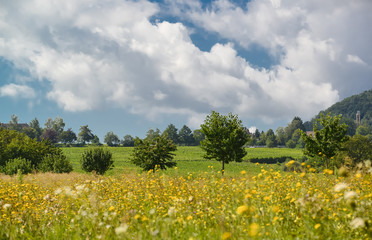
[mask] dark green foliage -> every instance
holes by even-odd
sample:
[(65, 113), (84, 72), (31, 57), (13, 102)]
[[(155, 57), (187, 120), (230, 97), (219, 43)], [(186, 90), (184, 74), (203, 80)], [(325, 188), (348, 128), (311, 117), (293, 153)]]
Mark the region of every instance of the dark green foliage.
[(179, 134), (179, 144), (183, 145), (188, 146), (194, 145), (195, 141), (194, 136), (193, 138), (193, 133), (189, 127), (185, 125), (180, 129), (178, 136)]
[(112, 153), (108, 150), (103, 149), (105, 148), (99, 147), (101, 148), (97, 148), (89, 149), (84, 152), (83, 153), (81, 157), (81, 167), (84, 171), (89, 172), (95, 171), (97, 173), (101, 175), (103, 175), (105, 172), (113, 167)]
[(91, 140), (91, 144), (95, 146), (97, 146), (101, 145), (99, 138), (97, 135), (94, 135), (93, 139)]
[(243, 126), (241, 120), (239, 120), (237, 115), (230, 114), (226, 116), (220, 114), (214, 111), (209, 115), (201, 126), (201, 131), (205, 134), (205, 139), (201, 143), (201, 147), (205, 152), (204, 158), (209, 159), (215, 159), (222, 162), (222, 174), (224, 170), (224, 164), (233, 161), (241, 162), (243, 157), (247, 154), (244, 145), (249, 141), (249, 135), (246, 130)]
[(179, 142), (179, 140), (178, 129), (174, 126), (176, 125), (170, 124), (169, 124), (167, 128), (164, 130), (163, 135), (167, 137), (167, 138), (171, 140), (176, 144), (180, 143)]
[(321, 156), (322, 159), (324, 159), (326, 167), (330, 166), (330, 162), (337, 153), (341, 150), (342, 144), (348, 140), (348, 137), (346, 136), (347, 128), (347, 124), (340, 124), (341, 115), (332, 117), (331, 114), (327, 114), (327, 117), (321, 114), (321, 118), (317, 120), (321, 128), (320, 130), (315, 122), (314, 124), (314, 136), (308, 136), (305, 132), (301, 131), (301, 137), (305, 144), (304, 154), (310, 156), (310, 157)]
[(118, 136), (111, 131), (109, 133), (108, 131), (104, 138), (104, 143), (105, 143), (109, 146), (119, 146), (120, 142), (120, 140)]
[(150, 129), (147, 131), (146, 135), (146, 139), (151, 140), (152, 140), (158, 137), (159, 135), (160, 137), (160, 130), (157, 128), (156, 130)]
[(122, 143), (124, 147), (133, 147), (134, 145), (134, 138), (130, 135), (125, 135), (123, 138)]
[(251, 163), (268, 164), (273, 164), (282, 163), (289, 159), (291, 160), (294, 158), (290, 157), (284, 156), (282, 157), (277, 157), (261, 158), (252, 158), (249, 160)]
[(266, 134), (266, 139), (265, 144), (266, 142), (266, 147), (271, 148), (276, 147), (277, 145), (276, 137), (273, 130), (271, 129), (269, 129)]
[(79, 141), (81, 141), (84, 145), (87, 142), (89, 142), (94, 139), (94, 136), (91, 130), (89, 129), (88, 125), (85, 125), (80, 127), (80, 131), (78, 135)]
[(140, 167), (144, 170), (147, 171), (151, 170), (155, 171), (155, 168), (158, 167), (163, 170), (172, 167), (176, 166), (176, 162), (172, 161), (175, 154), (173, 152), (177, 150), (177, 148), (173, 141), (169, 139), (166, 136), (162, 135), (156, 137), (152, 139), (145, 138), (144, 140), (137, 138), (135, 139), (135, 143), (133, 151), (131, 158), (132, 163)]
[(70, 144), (77, 140), (77, 136), (76, 135), (70, 127), (68, 130), (64, 131), (63, 130), (59, 136), (60, 143), (61, 142), (65, 144), (69, 143)]
[(42, 135), (41, 134), (41, 139), (48, 141), (49, 141), (49, 142), (54, 144), (58, 142), (58, 137), (57, 132), (56, 132), (52, 129), (45, 129)]
[(286, 146), (289, 148), (295, 148), (296, 146), (296, 142), (294, 140), (290, 139), (291, 140), (287, 141)]
[(57, 148), (49, 143), (45, 141), (37, 142), (36, 139), (32, 139), (25, 135), (21, 133), (4, 129), (0, 129), (0, 166), (5, 166), (10, 159), (21, 158), (26, 159), (31, 162), (31, 167), (38, 170), (40, 164), (46, 155), (50, 155), (58, 159), (66, 159), (61, 149)]
[(371, 160), (372, 158), (372, 143), (367, 136), (355, 135), (346, 142), (343, 147), (346, 154), (352, 161), (353, 165), (354, 165), (365, 160)]
[(47, 154), (43, 159), (38, 166), (38, 170), (42, 172), (46, 172), (63, 173), (68, 173), (72, 171), (73, 169), (72, 164), (68, 161), (64, 155), (60, 155), (54, 156), (56, 155)]
[(22, 158), (13, 158), (15, 159), (10, 159), (6, 164), (3, 169), (3, 172), (8, 175), (14, 175), (18, 173), (18, 169), (22, 174), (27, 174), (32, 172), (31, 160), (30, 162), (29, 160)]
[(197, 129), (193, 131), (193, 137), (195, 141), (195, 145), (199, 146), (202, 140), (203, 141), (205, 139), (205, 135), (202, 133), (200, 129)]

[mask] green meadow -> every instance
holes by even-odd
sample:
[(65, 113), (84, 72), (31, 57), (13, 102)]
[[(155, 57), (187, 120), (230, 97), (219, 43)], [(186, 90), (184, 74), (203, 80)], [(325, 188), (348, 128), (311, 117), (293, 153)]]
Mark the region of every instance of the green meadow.
[[(260, 172), (261, 167), (268, 168), (272, 168), (276, 170), (280, 169), (280, 165), (276, 164), (271, 164), (266, 166), (262, 164), (259, 166), (256, 164), (248, 162), (251, 158), (270, 158), (291, 157), (295, 159), (299, 159), (303, 157), (302, 149), (276, 148), (247, 148), (247, 154), (243, 160), (243, 162), (231, 162), (225, 166), (225, 171), (227, 176), (231, 175), (233, 176), (244, 170), (249, 174), (255, 175)], [(189, 147), (180, 146), (175, 153), (174, 159), (177, 163), (177, 169), (169, 169), (163, 173), (170, 175), (180, 175), (184, 176), (190, 173), (201, 173), (213, 171), (218, 172), (221, 168), (221, 163), (214, 160), (207, 160), (203, 158), (204, 151), (198, 146)], [(106, 173), (109, 175), (117, 175), (125, 173), (141, 172), (140, 168), (131, 163), (130, 159), (133, 148), (131, 147), (104, 147), (112, 151), (114, 162), (114, 168)], [(67, 147), (62, 149), (73, 165), (75, 172), (82, 172), (80, 165), (80, 160), (82, 153), (90, 147)]]

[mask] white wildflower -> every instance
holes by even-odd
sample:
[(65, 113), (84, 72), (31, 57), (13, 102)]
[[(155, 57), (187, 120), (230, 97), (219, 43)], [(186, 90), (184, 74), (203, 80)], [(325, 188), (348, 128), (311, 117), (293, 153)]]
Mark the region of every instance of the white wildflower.
[(339, 192), (347, 188), (349, 186), (345, 183), (340, 183), (336, 185), (335, 184), (334, 191)]
[(54, 195), (58, 195), (62, 193), (62, 189), (61, 188), (57, 188), (59, 189), (56, 189), (54, 193), (56, 194)]
[(3, 209), (7, 210), (8, 209), (11, 207), (11, 204), (4, 204), (3, 207)]
[(120, 226), (116, 228), (115, 229), (115, 233), (118, 235), (122, 233), (125, 233), (127, 231), (128, 227), (128, 226), (129, 225), (125, 224)]
[(372, 163), (371, 160), (366, 160), (364, 163), (366, 168), (371, 168)]
[(353, 191), (347, 191), (349, 192), (345, 192), (344, 195), (344, 199), (348, 200), (353, 198), (357, 197), (357, 193)]
[(361, 218), (358, 217), (354, 219), (350, 222), (350, 225), (352, 229), (361, 228), (365, 227), (365, 221)]
[(177, 209), (176, 211), (175, 207), (170, 207), (168, 211), (168, 216), (172, 217), (176, 215)]

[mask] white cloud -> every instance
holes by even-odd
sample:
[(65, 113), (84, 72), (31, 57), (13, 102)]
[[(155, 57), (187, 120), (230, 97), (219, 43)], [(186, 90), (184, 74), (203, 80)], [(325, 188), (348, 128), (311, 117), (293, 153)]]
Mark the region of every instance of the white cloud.
[(348, 54), (347, 57), (347, 59), (346, 59), (348, 62), (355, 63), (363, 65), (366, 65), (366, 63), (357, 56)]
[(7, 85), (5, 85), (0, 88), (0, 96), (5, 97), (21, 98), (30, 99), (35, 98), (36, 95), (34, 89), (33, 89), (30, 87), (25, 85), (9, 84)]
[[(214, 1), (210, 8), (202, 8), (200, 1), (167, 1), (175, 14), (188, 19), (208, 31), (215, 32), (234, 43), (216, 44), (209, 51), (202, 51), (194, 45), (190, 38), (193, 31), (181, 23), (172, 23), (165, 21), (149, 22), (161, 10), (159, 6), (147, 1), (100, 0), (64, 1), (31, 0), (27, 1), (16, 0), (5, 2), (0, 11), (0, 55), (12, 62), (19, 68), (29, 70), (37, 79), (51, 82), (52, 89), (46, 94), (49, 99), (57, 102), (61, 108), (70, 111), (84, 111), (113, 106), (127, 109), (133, 113), (144, 115), (152, 119), (164, 114), (184, 115), (191, 126), (198, 126), (211, 109), (223, 112), (234, 112), (245, 118), (259, 118), (267, 122), (291, 118), (297, 114), (306, 119), (340, 99), (338, 95), (359, 85), (348, 81), (352, 75), (364, 87), (372, 85), (366, 77), (371, 75), (371, 56), (369, 48), (371, 36), (365, 23), (370, 18), (368, 10), (370, 3), (361, 1), (339, 3), (335, 5), (318, 1), (252, 1), (243, 9), (226, 0)], [(279, 59), (279, 63), (269, 69), (255, 68), (236, 52), (236, 43), (248, 49), (255, 44), (262, 46), (273, 56)], [(355, 45), (347, 31), (359, 24), (364, 31), (356, 31), (361, 37)], [(354, 65), (359, 67), (357, 72)]]

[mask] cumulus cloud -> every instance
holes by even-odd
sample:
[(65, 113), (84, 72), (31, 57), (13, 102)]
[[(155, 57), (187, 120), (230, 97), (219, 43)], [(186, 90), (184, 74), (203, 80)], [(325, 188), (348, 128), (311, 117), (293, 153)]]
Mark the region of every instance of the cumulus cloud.
[[(349, 91), (358, 92), (357, 86), (372, 87), (370, 81), (372, 56), (370, 51), (371, 34), (366, 30), (371, 19), (370, 13), (371, 5), (368, 1), (302, 1), (281, 0), (249, 1), (244, 9), (227, 0), (216, 0), (208, 7), (195, 0), (165, 1), (176, 16), (192, 22), (196, 26), (218, 34), (230, 42), (225, 44), (217, 43), (208, 51), (201, 51), (191, 40), (192, 29), (180, 22), (152, 21), (163, 10), (156, 4), (145, 0), (137, 1), (112, 0), (108, 1), (90, 0), (79, 1), (69, 0), (48, 1), (44, 0), (15, 0), (3, 3), (0, 12), (0, 56), (14, 63), (16, 67), (28, 70), (38, 81), (49, 81), (52, 88), (46, 95), (49, 99), (58, 103), (60, 107), (68, 111), (84, 111), (113, 106), (123, 108), (135, 114), (141, 114), (151, 119), (163, 114), (183, 115), (188, 118), (190, 126), (198, 126), (211, 109), (223, 112), (234, 112), (245, 118), (259, 118), (267, 122), (291, 118), (296, 115), (308, 118), (332, 104)], [(274, 57), (279, 59), (279, 63), (268, 69), (254, 67), (236, 51), (236, 44), (248, 49), (254, 44), (262, 46)], [(351, 32), (359, 36), (355, 45), (355, 37), (350, 37)]]
[(4, 97), (7, 96), (7, 97), (20, 98), (30, 99), (35, 98), (36, 95), (34, 89), (33, 89), (30, 87), (25, 85), (9, 84), (1, 87), (0, 88), (0, 96)]

